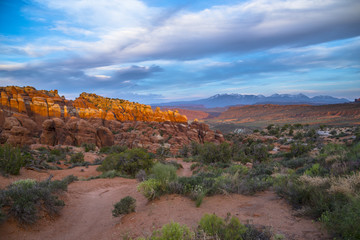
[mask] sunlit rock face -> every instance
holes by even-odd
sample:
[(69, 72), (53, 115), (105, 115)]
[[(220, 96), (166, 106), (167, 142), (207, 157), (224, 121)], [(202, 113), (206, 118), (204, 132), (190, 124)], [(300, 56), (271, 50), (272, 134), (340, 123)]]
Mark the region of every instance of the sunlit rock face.
[(21, 113), (25, 113), (29, 115), (39, 115), (37, 120), (42, 121), (49, 117), (66, 118), (73, 116), (86, 119), (97, 118), (108, 120), (128, 121), (161, 122), (169, 121), (172, 122), (187, 122), (187, 117), (181, 114), (177, 111), (161, 111), (159, 108), (153, 111), (150, 106), (121, 99), (115, 99), (102, 97), (95, 94), (82, 93), (78, 98), (73, 101), (66, 100), (64, 97), (60, 97), (57, 90), (50, 91), (42, 90), (37, 90), (32, 87), (23, 87), (9, 86), (0, 88), (1, 96), (1, 104), (2, 108), (7, 110)]
[(161, 111), (159, 107), (153, 111), (151, 106), (120, 99), (114, 99), (102, 97), (95, 94), (82, 93), (78, 98), (73, 101), (60, 97), (57, 90), (49, 91), (36, 89), (32, 87), (21, 87), (9, 86), (0, 88), (0, 143), (9, 143), (15, 145), (26, 145), (39, 143), (50, 145), (74, 145), (78, 146), (84, 143), (93, 143), (100, 147), (116, 144), (125, 145), (129, 147), (144, 147), (154, 152), (161, 146), (170, 147), (174, 153), (182, 147), (194, 141), (199, 143), (208, 142), (220, 143), (224, 141), (223, 135), (219, 132), (214, 132), (205, 124), (194, 122), (189, 124), (185, 115), (181, 115), (177, 110), (171, 110)]

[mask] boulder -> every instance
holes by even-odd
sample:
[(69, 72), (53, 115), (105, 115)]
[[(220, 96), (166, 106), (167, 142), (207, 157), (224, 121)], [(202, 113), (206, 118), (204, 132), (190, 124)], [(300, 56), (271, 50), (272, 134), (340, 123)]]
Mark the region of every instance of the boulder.
[(114, 145), (114, 136), (110, 129), (102, 126), (100, 127), (98, 127), (96, 131), (97, 138), (96, 139), (96, 145), (99, 147), (110, 146)]

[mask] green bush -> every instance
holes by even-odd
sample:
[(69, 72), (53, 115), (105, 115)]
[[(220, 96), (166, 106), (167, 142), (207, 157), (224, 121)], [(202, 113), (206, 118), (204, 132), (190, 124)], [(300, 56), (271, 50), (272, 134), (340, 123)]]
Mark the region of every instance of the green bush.
[(37, 182), (31, 179), (20, 180), (13, 183), (3, 190), (0, 193), (2, 199), (2, 204), (7, 210), (7, 215), (12, 216), (21, 223), (26, 224), (30, 224), (35, 223), (38, 218), (38, 214), (41, 209), (43, 209), (49, 214), (57, 214), (64, 205), (64, 202), (57, 197), (54, 193), (61, 191), (66, 190), (67, 184), (77, 179), (69, 176), (60, 181), (52, 181), (48, 180), (41, 182)]
[(116, 170), (123, 173), (134, 177), (141, 169), (148, 171), (153, 165), (153, 161), (149, 153), (145, 149), (137, 148), (132, 149), (128, 149), (121, 153), (113, 154), (107, 156), (101, 165), (98, 169), (103, 172), (112, 170)]
[(360, 198), (357, 198), (344, 205), (338, 203), (333, 211), (327, 211), (322, 215), (320, 219), (335, 236), (339, 236), (340, 238), (345, 239), (351, 240), (360, 239)]
[[(232, 217), (229, 213), (225, 220), (213, 214), (205, 214), (201, 219), (195, 232), (191, 231), (186, 225), (182, 226), (178, 223), (173, 222), (165, 225), (159, 230), (154, 231), (151, 236), (151, 237), (145, 239), (151, 240), (193, 240), (197, 239), (222, 240), (271, 240), (284, 239), (283, 235), (277, 234), (273, 235), (269, 229), (269, 228), (261, 226), (256, 226), (249, 224), (243, 225), (236, 217)], [(139, 238), (136, 240), (146, 240), (143, 238)]]
[(217, 216), (214, 214), (205, 214), (201, 219), (199, 223), (199, 229), (203, 230), (205, 233), (211, 236), (216, 236), (221, 237), (223, 229), (224, 229), (225, 225), (225, 221), (221, 218)]
[(290, 147), (290, 153), (287, 155), (290, 157), (299, 157), (304, 155), (311, 151), (311, 147), (312, 146), (306, 145), (300, 142), (295, 142), (297, 143), (292, 143)]
[(140, 183), (137, 188), (137, 190), (143, 194), (148, 200), (153, 200), (158, 197), (162, 195), (164, 193), (162, 190), (162, 186), (161, 182), (155, 179), (150, 179)]
[(153, 174), (153, 178), (160, 182), (164, 190), (169, 182), (174, 181), (177, 177), (176, 173), (176, 169), (175, 167), (171, 165), (167, 165), (160, 163), (156, 163), (151, 169), (151, 173)]
[(228, 143), (224, 142), (219, 145), (217, 145), (213, 143), (206, 143), (200, 147), (198, 156), (199, 156), (200, 161), (207, 164), (212, 163), (221, 162), (226, 163), (231, 161), (231, 151), (230, 146)]
[(114, 205), (114, 209), (112, 211), (112, 215), (115, 217), (117, 217), (124, 214), (128, 214), (132, 212), (135, 212), (136, 204), (136, 199), (135, 199), (130, 196), (127, 196), (123, 198), (118, 202)]
[(73, 163), (83, 163), (84, 161), (84, 154), (81, 152), (77, 153), (75, 153), (71, 155), (71, 157), (70, 162)]
[(207, 235), (215, 237), (218, 239), (229, 240), (244, 240), (243, 235), (247, 232), (247, 228), (242, 224), (240, 222), (238, 218), (234, 217), (233, 216), (230, 220), (230, 214), (225, 221), (221, 218), (217, 216), (214, 214), (208, 215), (210, 214), (205, 214), (201, 219), (199, 223), (199, 229), (205, 232)]
[(25, 159), (23, 155), (22, 154), (20, 149), (16, 147), (13, 147), (7, 144), (0, 146), (0, 172), (4, 174), (7, 174), (18, 175), (20, 171), (20, 169), (25, 163)]
[(97, 146), (93, 143), (82, 143), (81, 146), (82, 147), (84, 148), (85, 152), (94, 151), (95, 151), (96, 147)]
[(163, 226), (161, 229), (154, 232), (151, 237), (150, 240), (190, 240), (194, 239), (195, 235), (186, 225), (180, 225), (179, 223), (173, 222)]
[(127, 150), (128, 149), (127, 146), (115, 145), (111, 146), (107, 146), (103, 147), (100, 149), (100, 153), (112, 154), (115, 153), (121, 153)]

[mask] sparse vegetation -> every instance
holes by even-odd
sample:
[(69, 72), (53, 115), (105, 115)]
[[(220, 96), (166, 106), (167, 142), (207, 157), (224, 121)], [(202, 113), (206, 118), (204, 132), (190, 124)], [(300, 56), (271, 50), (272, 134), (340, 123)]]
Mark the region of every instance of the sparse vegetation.
[(153, 161), (150, 154), (144, 149), (138, 148), (128, 149), (123, 152), (119, 153), (114, 153), (107, 156), (98, 169), (103, 172), (114, 170), (121, 172), (119, 173), (127, 174), (131, 176), (135, 177), (136, 173), (142, 170), (148, 171), (153, 165)]
[(229, 213), (225, 220), (213, 214), (205, 214), (200, 220), (197, 228), (193, 231), (185, 225), (180, 225), (179, 223), (173, 222), (165, 225), (159, 230), (155, 230), (149, 238), (139, 238), (136, 240), (169, 240), (167, 239), (176, 240), (198, 240), (205, 239), (228, 240), (259, 240), (282, 239), (283, 235), (272, 233), (267, 227), (256, 227), (250, 224), (241, 224), (238, 218), (232, 217)]
[(7, 144), (0, 146), (0, 172), (3, 174), (7, 174), (18, 175), (20, 171), (20, 168), (25, 165), (25, 158), (19, 148), (13, 147)]
[(70, 163), (75, 163), (73, 164), (79, 163), (83, 163), (84, 161), (84, 154), (81, 152), (77, 152), (79, 153), (75, 153), (71, 155)]
[(130, 196), (127, 196), (123, 198), (118, 202), (114, 205), (114, 209), (112, 211), (112, 215), (115, 217), (117, 217), (121, 215), (128, 214), (132, 212), (135, 212), (136, 204), (136, 199)]
[(96, 147), (97, 146), (93, 143), (82, 143), (81, 147), (83, 147), (85, 151), (85, 152), (94, 151), (95, 151)]
[(13, 217), (22, 224), (32, 224), (36, 222), (39, 213), (42, 209), (50, 215), (57, 214), (64, 205), (63, 201), (59, 199), (56, 193), (67, 190), (67, 185), (78, 179), (72, 175), (60, 180), (51, 181), (50, 179), (41, 182), (37, 182), (32, 179), (25, 179), (16, 181), (0, 192), (0, 202), (3, 209), (6, 209), (6, 216)]

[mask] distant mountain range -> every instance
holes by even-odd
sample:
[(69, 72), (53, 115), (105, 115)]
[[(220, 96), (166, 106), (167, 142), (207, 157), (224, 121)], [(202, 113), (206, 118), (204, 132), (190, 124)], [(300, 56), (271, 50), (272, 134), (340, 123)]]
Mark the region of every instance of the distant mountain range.
[(151, 104), (154, 106), (158, 106), (162, 107), (166, 106), (187, 108), (185, 107), (193, 108), (194, 106), (207, 108), (225, 107), (230, 106), (243, 105), (266, 104), (291, 105), (296, 104), (324, 105), (329, 104), (347, 103), (350, 102), (348, 99), (342, 98), (337, 98), (329, 96), (321, 96), (309, 97), (303, 94), (298, 94), (294, 95), (288, 94), (274, 94), (268, 97), (261, 95), (253, 95), (231, 94), (218, 94), (211, 97), (205, 99), (201, 99), (192, 101), (183, 101), (163, 103), (155, 104)]

